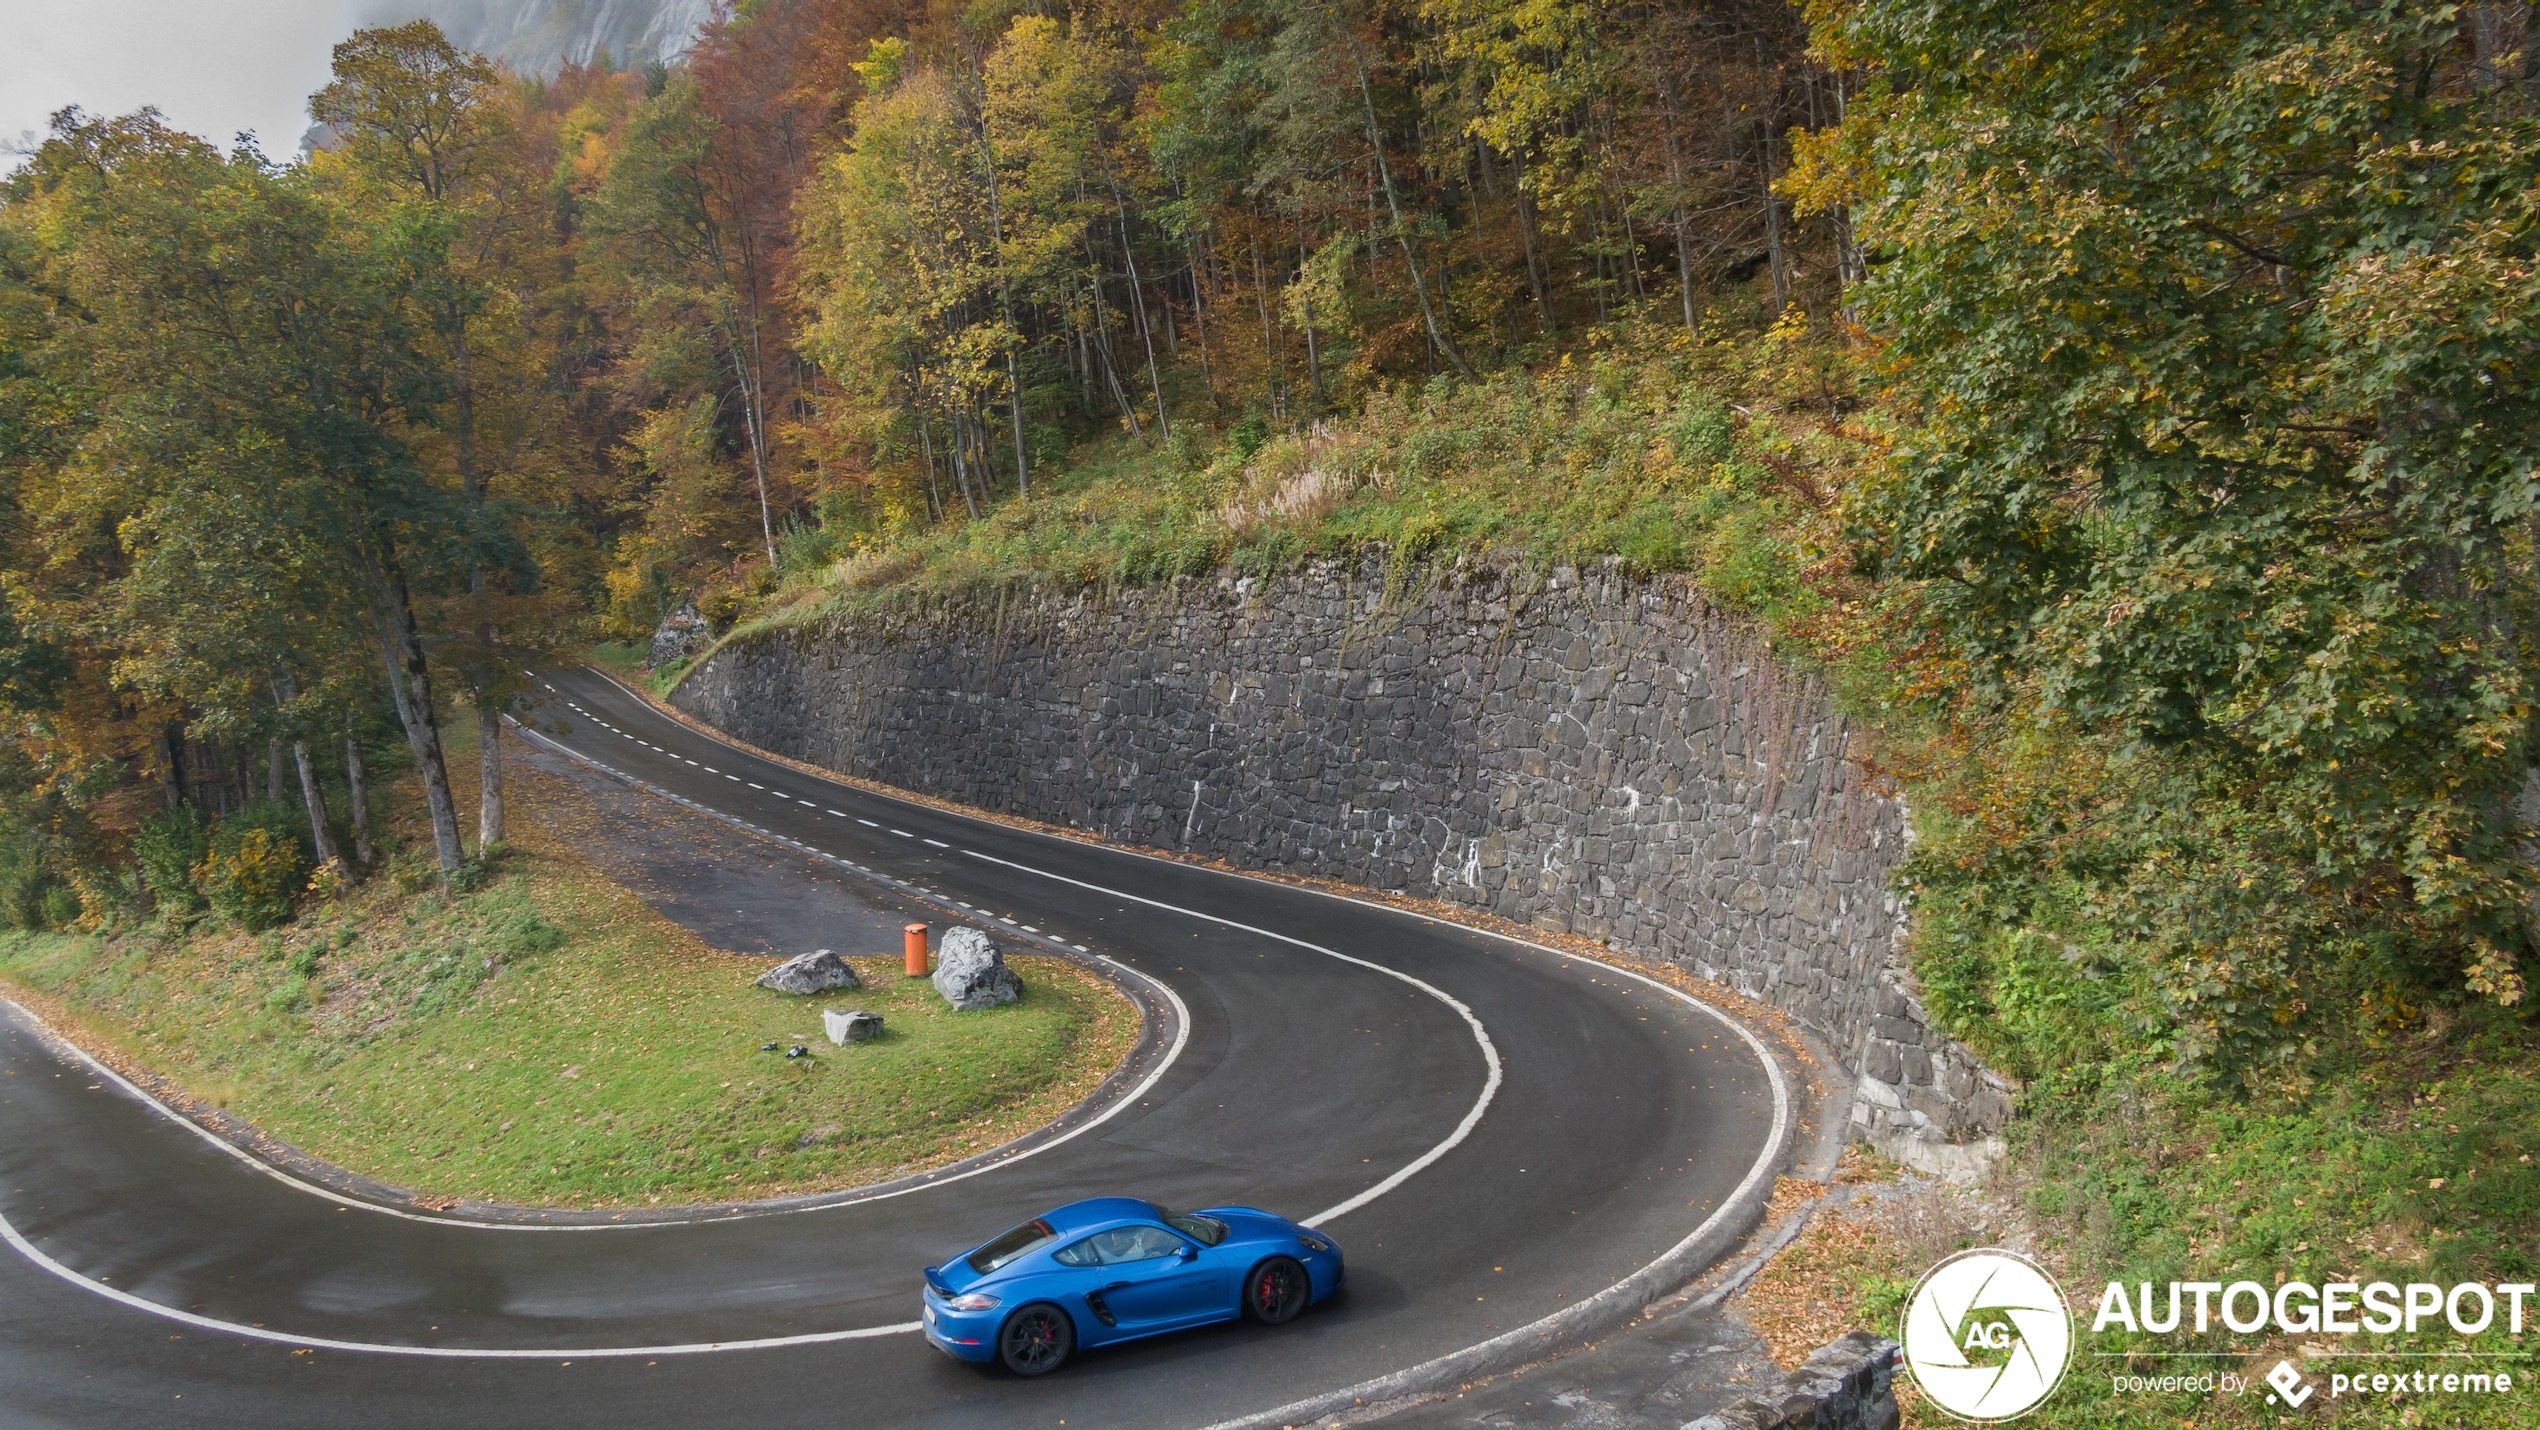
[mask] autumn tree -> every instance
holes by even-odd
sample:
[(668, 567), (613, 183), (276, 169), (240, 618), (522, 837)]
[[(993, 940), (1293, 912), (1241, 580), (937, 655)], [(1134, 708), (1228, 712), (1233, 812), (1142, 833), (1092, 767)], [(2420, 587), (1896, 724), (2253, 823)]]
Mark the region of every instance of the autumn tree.
[(1831, 61), (1881, 77), (1811, 156), (1811, 183), (1857, 196), (1861, 239), (1878, 259), (1863, 295), (1865, 317), (1886, 335), (1911, 433), (1879, 507), (1878, 552), (1985, 689), (2116, 744), (2128, 795), (2094, 817), (2117, 844), (2102, 909), (2156, 953), (2184, 1050), (2237, 1061), (2286, 1052), (2351, 1001), (2463, 989), (2508, 1005), (2525, 995), (2535, 888), (2513, 802), (2534, 760), (2533, 517), (2540, 494), (2540, 136), (2521, 20), (2498, 31), (2489, 7), (2125, 3), (2045, 10), (1870, 2), (1827, 6), (1819, 42)]

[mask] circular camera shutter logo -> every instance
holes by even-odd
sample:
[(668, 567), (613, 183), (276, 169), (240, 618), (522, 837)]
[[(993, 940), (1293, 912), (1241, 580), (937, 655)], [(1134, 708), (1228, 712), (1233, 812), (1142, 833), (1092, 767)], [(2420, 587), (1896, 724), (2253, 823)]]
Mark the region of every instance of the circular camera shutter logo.
[(1916, 1383), (1937, 1408), (1960, 1419), (1988, 1422), (2008, 1420), (2032, 1410), (2051, 1394), (2070, 1360), (2073, 1338), (2071, 1318), (2059, 1288), (2041, 1267), (2014, 1252), (1980, 1249), (1958, 1253), (1928, 1271), (1907, 1302), (1901, 1340)]

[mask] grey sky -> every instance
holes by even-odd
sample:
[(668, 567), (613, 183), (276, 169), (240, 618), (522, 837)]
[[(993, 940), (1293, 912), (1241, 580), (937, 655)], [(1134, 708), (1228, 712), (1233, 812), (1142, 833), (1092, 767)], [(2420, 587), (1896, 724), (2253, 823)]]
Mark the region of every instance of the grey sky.
[(226, 146), (235, 132), (254, 130), (268, 156), (290, 158), (307, 126), (305, 100), (327, 78), (331, 46), (353, 29), (351, 0), (0, 0), (0, 139), (14, 143), (23, 130), (43, 134), (49, 114), (70, 103), (109, 115), (156, 103), (171, 124)]

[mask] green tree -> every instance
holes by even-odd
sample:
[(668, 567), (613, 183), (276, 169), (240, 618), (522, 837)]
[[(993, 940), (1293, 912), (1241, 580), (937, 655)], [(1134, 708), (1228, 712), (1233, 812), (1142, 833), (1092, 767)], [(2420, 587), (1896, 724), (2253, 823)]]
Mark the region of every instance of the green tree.
[(2235, 1060), (2291, 1050), (2358, 996), (2463, 989), (2508, 1004), (2524, 995), (2534, 886), (2511, 801), (2533, 763), (2533, 536), (2540, 500), (2540, 135), (2525, 57), (2498, 51), (2477, 7), (2324, 2), (2213, 6), (2140, 0), (2073, 8), (1872, 1), (1825, 6), (1819, 44), (1830, 62), (1882, 74), (1836, 137), (1815, 146), (1801, 187), (1819, 202), (1857, 190), (1863, 234), (1878, 261), (1863, 295), (1914, 423), (1877, 512), (1877, 548), (1980, 680), (2125, 747), (2129, 797), (2094, 816), (2124, 852), (2107, 907), (2157, 957), (2183, 1046)]
[[(37, 240), (43, 282), (63, 296), (60, 346), (93, 385), (93, 424), (24, 490), (53, 553), (102, 549), (76, 619), (81, 632), (114, 655), (119, 685), (178, 692), (220, 724), (245, 725), (258, 699), (288, 707), (296, 687), (343, 678), (356, 648), (339, 623), (357, 611), (422, 773), (441, 866), (454, 871), (463, 857), (434, 710), (431, 657), (416, 612), (417, 579), (437, 582), (464, 564), (464, 514), (424, 477), (396, 430), (429, 398), (430, 375), (404, 323), (403, 273), (374, 264), (295, 175), (275, 171), (250, 149), (226, 157), (144, 115), (105, 122), (70, 114), (9, 187), (3, 213)], [(205, 621), (205, 599), (233, 602), (235, 622)]]
[(366, 235), (380, 262), (401, 270), (420, 352), (437, 368), (437, 383), (414, 445), (458, 489), (469, 525), (465, 605), (439, 620), (454, 636), (443, 657), (464, 676), (475, 704), (480, 770), (479, 841), (491, 845), (505, 836), (501, 712), (522, 688), (522, 668), (544, 648), (555, 623), (524, 563), (519, 525), (541, 453), (554, 394), (542, 378), (526, 314), (554, 284), (542, 188), (523, 162), (521, 139), (494, 67), (481, 56), (459, 52), (429, 20), (359, 32), (334, 48), (334, 79), (311, 99), (311, 114), (330, 127), (341, 147), (313, 157), (311, 169), (337, 198), (347, 229)]

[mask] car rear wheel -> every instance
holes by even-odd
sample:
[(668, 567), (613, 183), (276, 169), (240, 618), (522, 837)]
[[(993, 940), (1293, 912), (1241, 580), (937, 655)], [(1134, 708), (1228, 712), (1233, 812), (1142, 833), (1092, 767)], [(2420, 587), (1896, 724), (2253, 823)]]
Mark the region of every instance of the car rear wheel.
[(1038, 1304), (1022, 1308), (1006, 1320), (998, 1338), (999, 1358), (1006, 1368), (1020, 1376), (1031, 1377), (1051, 1373), (1066, 1361), (1074, 1349), (1075, 1336), (1071, 1320), (1055, 1306)]
[(1245, 1289), (1245, 1312), (1255, 1319), (1269, 1325), (1284, 1324), (1296, 1318), (1306, 1307), (1311, 1295), (1311, 1283), (1305, 1268), (1294, 1259), (1275, 1256), (1255, 1267), (1247, 1279)]

